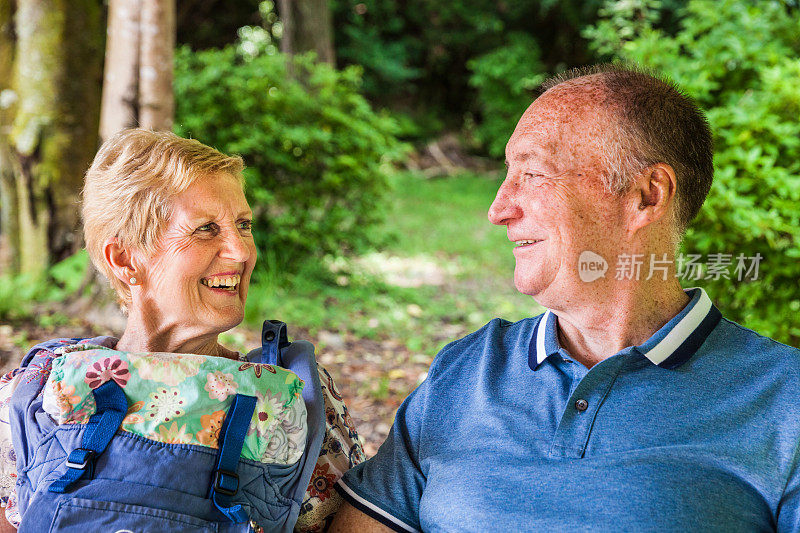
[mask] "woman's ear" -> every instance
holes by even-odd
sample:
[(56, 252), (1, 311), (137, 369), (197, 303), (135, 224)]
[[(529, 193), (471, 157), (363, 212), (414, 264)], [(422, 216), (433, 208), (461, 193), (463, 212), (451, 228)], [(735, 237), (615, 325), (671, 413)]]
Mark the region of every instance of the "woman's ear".
[(136, 285), (142, 281), (136, 278), (141, 276), (130, 251), (120, 244), (116, 238), (110, 238), (105, 241), (103, 248), (104, 259), (116, 278), (124, 283), (130, 285)]

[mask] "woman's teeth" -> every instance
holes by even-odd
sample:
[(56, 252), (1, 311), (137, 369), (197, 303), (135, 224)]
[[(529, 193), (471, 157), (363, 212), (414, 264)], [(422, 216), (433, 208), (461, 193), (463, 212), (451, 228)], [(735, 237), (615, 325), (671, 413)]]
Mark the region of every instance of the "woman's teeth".
[(232, 289), (239, 285), (241, 278), (237, 273), (236, 275), (226, 276), (218, 276), (201, 279), (201, 283), (209, 287), (227, 289)]

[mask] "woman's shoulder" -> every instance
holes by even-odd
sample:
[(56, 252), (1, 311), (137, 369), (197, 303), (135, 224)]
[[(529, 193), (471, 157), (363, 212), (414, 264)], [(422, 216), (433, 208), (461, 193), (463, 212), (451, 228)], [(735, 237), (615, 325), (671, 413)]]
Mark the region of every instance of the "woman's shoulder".
[(20, 366), (24, 366), (36, 355), (43, 351), (48, 352), (54, 355), (60, 355), (71, 352), (96, 348), (113, 348), (116, 346), (118, 339), (114, 337), (102, 335), (104, 336), (86, 337), (68, 337), (56, 338), (40, 342), (31, 347), (22, 361)]

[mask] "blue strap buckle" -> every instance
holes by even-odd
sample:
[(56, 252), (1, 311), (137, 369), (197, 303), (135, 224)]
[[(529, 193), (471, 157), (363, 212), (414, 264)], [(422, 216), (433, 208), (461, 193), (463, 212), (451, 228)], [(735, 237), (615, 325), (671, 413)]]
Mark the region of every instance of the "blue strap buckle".
[(93, 462), (97, 454), (94, 450), (82, 448), (76, 448), (68, 456), (66, 464), (67, 467), (79, 470), (85, 470), (88, 465)]
[(239, 484), (239, 478), (236, 473), (224, 470), (216, 470), (214, 476), (213, 485), (214, 491), (225, 496), (233, 496), (238, 492)]
[(128, 406), (127, 400), (123, 390), (115, 381), (109, 380), (92, 391), (96, 406), (96, 411), (90, 418), (84, 429), (80, 447), (73, 450), (69, 453), (66, 463), (67, 468), (64, 474), (50, 484), (47, 491), (62, 494), (68, 491), (72, 486), (86, 475), (90, 479), (94, 477), (95, 461), (105, 451), (123, 420), (126, 414)]

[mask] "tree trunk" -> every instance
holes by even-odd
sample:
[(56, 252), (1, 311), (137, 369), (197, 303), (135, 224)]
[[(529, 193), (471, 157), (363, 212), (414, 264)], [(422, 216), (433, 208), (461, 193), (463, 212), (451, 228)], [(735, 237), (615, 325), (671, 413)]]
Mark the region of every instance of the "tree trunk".
[(282, 26), (282, 30), (280, 42), (280, 51), (285, 54), (291, 56), (294, 52), (292, 40), (294, 29), (294, 25), (292, 5), (293, 0), (278, 0), (277, 6), (280, 17), (280, 21)]
[(8, 136), (13, 118), (16, 96), (11, 88), (15, 40), (13, 25), (14, 7), (11, 2), (2, 1), (0, 5), (0, 274), (18, 270), (18, 257), (16, 253), (19, 248), (18, 236), (18, 225), (17, 196), (8, 143)]
[(139, 91), (139, 69), (140, 23), (142, 0), (109, 0), (108, 25), (100, 124), (100, 137), (103, 142), (115, 133), (123, 129), (138, 125), (139, 109), (138, 97)]
[(50, 262), (65, 258), (80, 248), (78, 197), (84, 173), (97, 147), (102, 32), (100, 3), (95, 0), (18, 0), (15, 20), (16, 38), (16, 57), (13, 70), (12, 89), (16, 96), (16, 109), (9, 137), (7, 154), (14, 177), (18, 228), (17, 239), (11, 239), (11, 253), (18, 257), (19, 271), (41, 275)]
[(281, 40), (281, 50), (291, 53), (301, 53), (307, 51), (315, 51), (319, 61), (335, 64), (332, 21), (331, 14), (327, 0), (282, 0), (279, 5), (281, 19), (283, 26), (283, 32)]
[(175, 0), (111, 0), (109, 7), (108, 38), (106, 52), (100, 134), (103, 141), (124, 128), (139, 126), (155, 130), (171, 130), (174, 112), (173, 81), (173, 63), (176, 27)]
[(158, 130), (172, 130), (174, 107), (173, 84), (173, 63), (176, 27), (175, 16), (175, 0), (142, 0), (142, 10), (140, 32), (139, 105), (140, 114), (139, 122), (142, 127)]

